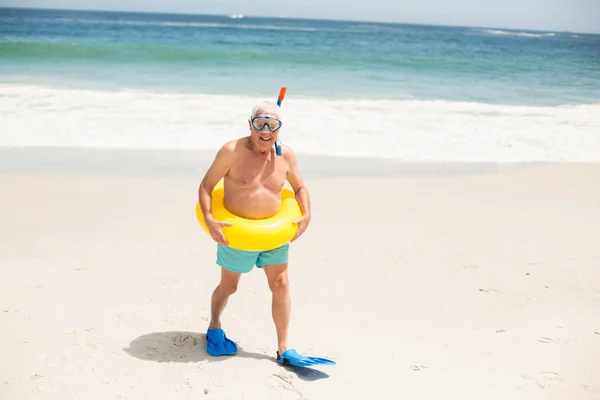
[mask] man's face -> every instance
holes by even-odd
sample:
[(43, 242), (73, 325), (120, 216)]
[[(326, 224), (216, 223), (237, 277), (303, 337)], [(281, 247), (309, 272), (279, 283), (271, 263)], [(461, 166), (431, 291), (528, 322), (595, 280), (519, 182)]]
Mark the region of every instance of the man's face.
[(253, 148), (261, 152), (268, 152), (277, 139), (281, 125), (280, 116), (274, 113), (261, 112), (249, 120), (249, 124), (251, 132), (251, 141)]

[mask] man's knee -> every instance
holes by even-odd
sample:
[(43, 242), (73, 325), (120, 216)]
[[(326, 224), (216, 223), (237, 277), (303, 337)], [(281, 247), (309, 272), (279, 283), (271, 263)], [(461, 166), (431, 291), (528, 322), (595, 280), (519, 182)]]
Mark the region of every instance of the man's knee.
[(237, 290), (237, 282), (221, 282), (219, 286), (220, 291), (222, 295), (226, 296), (230, 296), (234, 294)]
[(289, 282), (287, 274), (283, 273), (278, 275), (269, 281), (269, 286), (273, 294), (274, 293), (275, 294), (288, 292), (289, 290)]
[(221, 270), (221, 279), (219, 284), (219, 288), (220, 292), (223, 296), (229, 296), (235, 293), (237, 290), (238, 285), (241, 275), (240, 273), (233, 272), (223, 268)]

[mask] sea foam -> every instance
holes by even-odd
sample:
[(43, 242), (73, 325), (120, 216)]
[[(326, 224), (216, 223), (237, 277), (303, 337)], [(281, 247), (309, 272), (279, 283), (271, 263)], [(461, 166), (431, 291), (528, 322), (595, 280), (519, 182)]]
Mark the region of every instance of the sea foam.
[[(496, 105), (476, 103), (439, 101), (336, 99), (297, 97), (290, 88), (282, 106), (283, 123), (281, 140), (299, 153), (419, 161), (465, 161), (516, 162), (543, 161), (600, 162), (600, 104), (547, 107)], [(144, 149), (181, 149), (216, 150), (226, 141), (249, 134), (248, 118), (254, 103), (264, 99), (246, 96), (170, 93), (132, 90), (122, 91), (101, 91), (15, 85), (1, 85), (0, 90), (0, 146), (54, 146)]]
[(486, 29), (482, 31), (494, 35), (520, 36), (521, 37), (537, 37), (535, 38), (544, 37), (552, 37), (557, 35), (553, 32), (541, 33), (536, 33), (521, 31), (509, 31), (494, 29)]

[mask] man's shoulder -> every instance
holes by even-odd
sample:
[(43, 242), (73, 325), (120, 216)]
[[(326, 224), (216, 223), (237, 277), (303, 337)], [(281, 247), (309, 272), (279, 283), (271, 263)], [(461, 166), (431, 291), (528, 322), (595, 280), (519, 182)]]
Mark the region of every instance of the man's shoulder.
[(239, 138), (233, 139), (229, 141), (222, 145), (218, 152), (223, 155), (233, 154), (241, 149), (245, 144), (248, 138), (244, 137), (243, 138)]
[(286, 160), (291, 161), (295, 160), (296, 156), (294, 152), (290, 147), (286, 145), (282, 145), (281, 147), (282, 151), (282, 155)]

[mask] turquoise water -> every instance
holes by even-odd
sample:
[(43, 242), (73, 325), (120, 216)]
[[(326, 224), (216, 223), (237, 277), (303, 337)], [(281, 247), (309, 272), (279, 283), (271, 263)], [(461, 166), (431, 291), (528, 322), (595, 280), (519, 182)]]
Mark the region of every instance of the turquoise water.
[(296, 96), (310, 96), (322, 98), (443, 100), (498, 104), (541, 105), (600, 103), (600, 35), (565, 32), (547, 32), (355, 22), (218, 16), (35, 10), (0, 8), (0, 83), (54, 85), (93, 89), (139, 89), (167, 92), (261, 96), (276, 96), (280, 87), (285, 86)]
[(284, 124), (279, 137), (298, 153), (326, 156), (342, 156), (413, 161), (458, 162), (600, 161), (600, 36), (570, 32), (517, 31), (494, 28), (454, 27), (247, 17), (8, 9), (0, 7), (0, 147), (50, 147), (204, 151), (212, 153), (226, 141), (248, 134), (247, 118), (257, 100), (275, 100), (281, 86), (288, 87), (283, 107)]

